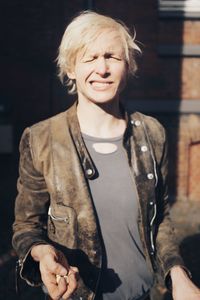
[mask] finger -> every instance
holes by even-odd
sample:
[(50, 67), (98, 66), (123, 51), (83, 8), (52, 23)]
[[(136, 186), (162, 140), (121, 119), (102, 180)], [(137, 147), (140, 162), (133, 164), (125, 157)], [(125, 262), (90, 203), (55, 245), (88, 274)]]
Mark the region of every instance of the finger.
[(67, 292), (68, 288), (68, 284), (69, 285), (65, 279), (66, 278), (62, 277), (61, 278), (59, 281), (58, 288), (59, 292), (59, 296), (60, 298), (64, 296), (63, 295)]
[(45, 263), (41, 263), (40, 267), (41, 273), (44, 273), (59, 274), (63, 276), (68, 273), (68, 267), (66, 267), (59, 263), (53, 260), (49, 260), (49, 261)]
[(75, 273), (79, 273), (79, 271), (77, 267), (71, 266), (70, 265), (69, 272), (72, 271)]
[(47, 270), (43, 270), (45, 271), (41, 272), (41, 278), (43, 282), (45, 285), (48, 284), (56, 284), (56, 280), (55, 275)]
[(54, 266), (53, 272), (54, 274), (58, 274), (62, 276), (66, 275), (66, 273), (67, 275), (69, 271), (69, 267), (66, 266), (65, 268), (62, 264), (58, 263), (56, 263)]
[(63, 295), (62, 297), (64, 300), (69, 298), (73, 294), (77, 287), (78, 283), (77, 279), (76, 278), (76, 277), (78, 273), (79, 272), (75, 272), (70, 269), (70, 271), (68, 275), (67, 274), (67, 279), (68, 283), (67, 290)]
[(56, 300), (61, 298), (66, 291), (67, 291), (68, 285), (63, 277), (61, 277), (59, 281), (59, 284), (55, 283), (50, 284), (47, 288), (48, 291), (50, 296), (52, 297), (52, 299)]
[[(42, 280), (46, 287), (50, 295), (54, 295), (54, 297), (57, 297), (64, 293), (67, 289), (67, 287), (65, 282), (64, 280), (64, 284), (62, 283), (59, 287), (58, 284), (58, 280), (57, 282), (56, 278), (55, 274), (54, 274), (47, 272), (45, 274), (45, 271), (42, 275)], [(60, 280), (62, 277), (59, 275), (58, 275)]]
[(63, 294), (67, 291), (67, 284), (63, 277), (60, 277), (59, 284), (56, 282), (56, 278), (55, 274), (49, 273), (43, 273), (41, 277), (44, 284), (48, 291), (48, 292), (52, 299), (56, 300), (61, 298)]
[(72, 274), (70, 273), (73, 272), (75, 277), (76, 281), (78, 281), (80, 277), (78, 268), (77, 267), (73, 267), (71, 265), (69, 271), (68, 275)]
[(78, 268), (74, 267), (72, 267), (70, 266), (68, 273), (65, 273), (67, 274), (63, 276), (64, 275), (56, 274), (56, 281), (58, 285), (59, 281), (61, 278), (62, 277), (66, 280), (67, 283), (69, 283), (69, 279), (68, 276), (72, 273), (74, 273), (76, 279), (78, 282), (79, 276), (79, 272)]

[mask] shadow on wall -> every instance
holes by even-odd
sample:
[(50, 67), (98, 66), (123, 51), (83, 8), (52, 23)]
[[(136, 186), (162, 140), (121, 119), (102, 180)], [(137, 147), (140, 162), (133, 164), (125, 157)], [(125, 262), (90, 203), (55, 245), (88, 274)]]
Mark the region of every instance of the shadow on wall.
[[(10, 37), (4, 41), (3, 46), (0, 50), (0, 57), (4, 67), (3, 74), (4, 93), (13, 100), (13, 120), (16, 144), (18, 145), (18, 139), (24, 127), (58, 112), (66, 106), (66, 92), (55, 79), (55, 69), (52, 65), (63, 28), (66, 21), (67, 14), (74, 14), (76, 10), (75, 2), (67, 1), (54, 2), (46, 1), (30, 4), (24, 3), (23, 7), (11, 1), (5, 3), (2, 10), (5, 16), (1, 18), (7, 24), (13, 24), (16, 26), (4, 26), (5, 36)], [(141, 99), (153, 100), (154, 106), (149, 109), (147, 113), (157, 117), (166, 128), (169, 136), (170, 175), (169, 181), (172, 203), (176, 204), (178, 169), (178, 159), (179, 125), (181, 117), (179, 113), (180, 100), (182, 96), (182, 57), (175, 50), (180, 48), (183, 43), (182, 37), (184, 24), (183, 19), (158, 19), (157, 9), (150, 1), (142, 0), (145, 8), (145, 4), (149, 8), (140, 10), (141, 2), (129, 0), (124, 6), (124, 1), (119, 0), (117, 6), (115, 0), (108, 1), (98, 1), (96, 5), (97, 11), (116, 17), (122, 18), (132, 24), (132, 20), (136, 20), (137, 35), (146, 46), (139, 70), (140, 78), (134, 78), (130, 83), (125, 95), (126, 99), (131, 99), (134, 107), (134, 99), (138, 99), (138, 105)], [(17, 164), (18, 157), (13, 159), (2, 157), (1, 161), (1, 186), (0, 190), (1, 206), (0, 212), (2, 216), (0, 222), (3, 234), (0, 255), (6, 253), (11, 247), (11, 225), (13, 221), (13, 213), (14, 199), (16, 192)], [(193, 274), (194, 281), (200, 286), (199, 256), (200, 240), (199, 235), (186, 236), (181, 243), (181, 252), (186, 264)], [(0, 279), (0, 299), (17, 299), (14, 293), (14, 263), (4, 265), (3, 274)], [(22, 299), (41, 299), (33, 293), (41, 293), (36, 289), (32, 289), (22, 282)], [(171, 300), (171, 296), (167, 293), (160, 293), (163, 295), (152, 300)], [(29, 48), (24, 54), (24, 40)], [(163, 110), (165, 100), (168, 105), (167, 109)], [(83, 2), (93, 3), (92, 1), (78, 1), (79, 5)], [(142, 106), (136, 110), (144, 111)], [(18, 156), (17, 150), (14, 156)], [(68, 105), (70, 100), (68, 96)]]

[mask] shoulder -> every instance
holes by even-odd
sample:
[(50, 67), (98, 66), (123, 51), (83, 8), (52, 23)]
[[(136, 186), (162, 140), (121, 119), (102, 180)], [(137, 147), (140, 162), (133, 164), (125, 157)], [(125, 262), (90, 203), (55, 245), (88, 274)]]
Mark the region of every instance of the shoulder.
[(51, 137), (56, 133), (54, 132), (63, 132), (63, 128), (66, 128), (67, 124), (67, 115), (66, 111), (63, 112), (46, 119), (34, 124), (29, 127), (25, 128), (25, 129), (22, 135), (21, 142), (24, 140), (29, 140), (29, 142), (32, 146), (35, 145), (45, 144), (46, 142), (50, 141)]
[(46, 133), (47, 135), (50, 132), (52, 125), (57, 124), (62, 124), (66, 119), (66, 111), (65, 111), (46, 119), (34, 124), (33, 125), (29, 127), (30, 132), (35, 135), (35, 134), (37, 135), (42, 134), (42, 135)]
[(39, 151), (39, 149), (43, 150), (48, 148), (48, 147), (52, 142), (52, 135), (53, 137), (55, 131), (62, 132), (65, 125), (66, 119), (66, 111), (41, 121), (32, 125), (32, 126), (25, 128), (20, 141), (20, 152), (24, 152), (24, 150), (29, 148), (33, 157), (35, 152)]
[(131, 114), (131, 118), (135, 121), (138, 119), (146, 132), (146, 133), (151, 140), (156, 143), (164, 143), (166, 139), (166, 131), (162, 124), (155, 118), (151, 116), (144, 114), (140, 112), (133, 112), (135, 113)]

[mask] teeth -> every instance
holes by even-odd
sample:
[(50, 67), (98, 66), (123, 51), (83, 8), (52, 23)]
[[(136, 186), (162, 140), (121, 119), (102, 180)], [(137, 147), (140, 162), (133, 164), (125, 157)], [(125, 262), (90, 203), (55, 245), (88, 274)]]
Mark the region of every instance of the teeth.
[(92, 85), (96, 87), (104, 87), (109, 85), (109, 83), (107, 82), (92, 82)]

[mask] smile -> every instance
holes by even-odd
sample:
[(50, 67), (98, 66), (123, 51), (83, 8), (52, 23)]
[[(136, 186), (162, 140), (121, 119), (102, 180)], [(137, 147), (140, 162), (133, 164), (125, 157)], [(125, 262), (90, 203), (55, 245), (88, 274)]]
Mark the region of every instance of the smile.
[(89, 83), (93, 86), (92, 87), (100, 89), (103, 89), (108, 87), (113, 83), (109, 81), (109, 82), (94, 81), (92, 81)]

